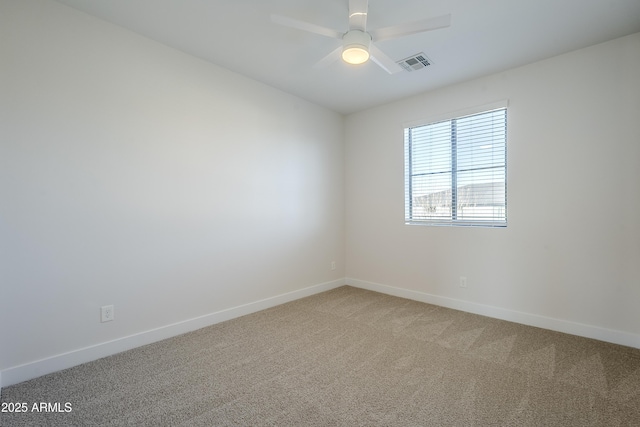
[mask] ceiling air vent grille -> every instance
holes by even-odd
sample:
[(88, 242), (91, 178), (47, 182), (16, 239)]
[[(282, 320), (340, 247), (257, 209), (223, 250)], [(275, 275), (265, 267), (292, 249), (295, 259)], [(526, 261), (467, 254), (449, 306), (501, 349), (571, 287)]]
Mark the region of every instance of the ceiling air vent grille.
[(431, 65), (431, 62), (424, 53), (419, 53), (412, 56), (397, 62), (404, 69), (409, 72), (421, 69)]

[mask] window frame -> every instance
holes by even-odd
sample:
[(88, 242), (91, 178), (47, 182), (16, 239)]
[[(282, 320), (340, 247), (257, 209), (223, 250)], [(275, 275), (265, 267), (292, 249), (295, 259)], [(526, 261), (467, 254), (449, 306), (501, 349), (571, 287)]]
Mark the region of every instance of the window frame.
[[(507, 124), (508, 116), (508, 100), (501, 101), (451, 113), (443, 114), (424, 120), (403, 124), (404, 165), (405, 225), (437, 226), (468, 227), (507, 228), (507, 171), (508, 161), (507, 157), (508, 137), (508, 128)], [(449, 218), (414, 219), (412, 209), (413, 205), (412, 172), (411, 154), (409, 151), (411, 147), (411, 142), (407, 140), (407, 133), (412, 129), (456, 120), (475, 115), (492, 112), (498, 110), (505, 110), (504, 161), (504, 175), (504, 219), (473, 220), (456, 218), (457, 204), (453, 202), (457, 198), (456, 194), (458, 190), (457, 182), (458, 176), (462, 171), (457, 168), (457, 149), (456, 138), (457, 132), (452, 132), (451, 151), (451, 202)]]

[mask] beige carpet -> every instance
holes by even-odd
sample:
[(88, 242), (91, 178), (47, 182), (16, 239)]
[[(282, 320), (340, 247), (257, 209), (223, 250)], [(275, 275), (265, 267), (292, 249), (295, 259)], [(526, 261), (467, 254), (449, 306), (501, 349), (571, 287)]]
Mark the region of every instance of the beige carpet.
[(640, 426), (640, 350), (610, 344), (483, 317), (345, 286), (337, 289), (6, 388), (2, 392), (2, 402), (33, 402), (71, 403), (72, 412), (1, 414), (1, 426), (97, 426), (104, 425), (165, 426), (503, 426)]

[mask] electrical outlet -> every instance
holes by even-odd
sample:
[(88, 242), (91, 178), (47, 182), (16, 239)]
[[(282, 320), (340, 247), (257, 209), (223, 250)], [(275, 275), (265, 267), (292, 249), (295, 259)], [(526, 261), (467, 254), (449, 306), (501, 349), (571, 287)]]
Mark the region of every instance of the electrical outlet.
[(330, 266), (331, 268), (331, 270), (335, 270), (336, 268), (336, 262), (334, 261), (332, 261)]
[(459, 286), (462, 288), (466, 288), (467, 286), (467, 277), (463, 276), (460, 276), (459, 281)]
[(101, 322), (106, 322), (113, 321), (115, 317), (114, 309), (114, 305), (109, 305), (107, 306), (102, 306), (101, 309)]

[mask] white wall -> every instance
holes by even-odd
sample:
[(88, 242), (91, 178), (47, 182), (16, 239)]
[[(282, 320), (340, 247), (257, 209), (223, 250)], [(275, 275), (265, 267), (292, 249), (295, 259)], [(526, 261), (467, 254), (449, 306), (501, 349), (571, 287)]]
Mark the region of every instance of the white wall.
[[(346, 124), (347, 274), (351, 284), (532, 324), (640, 347), (640, 101), (640, 33), (539, 62), (348, 116)], [(508, 98), (508, 229), (406, 226), (403, 222), (403, 124), (503, 100)], [(468, 289), (458, 287), (459, 275), (468, 277)]]
[[(306, 287), (344, 284), (343, 116), (164, 46), (54, 2), (43, 0), (0, 1), (0, 294), (0, 366), (6, 384), (71, 364), (67, 362), (39, 366), (36, 362), (180, 322), (282, 295), (300, 296)], [(99, 323), (99, 307), (114, 303), (116, 321)], [(330, 271), (330, 262), (336, 260), (338, 269)]]

